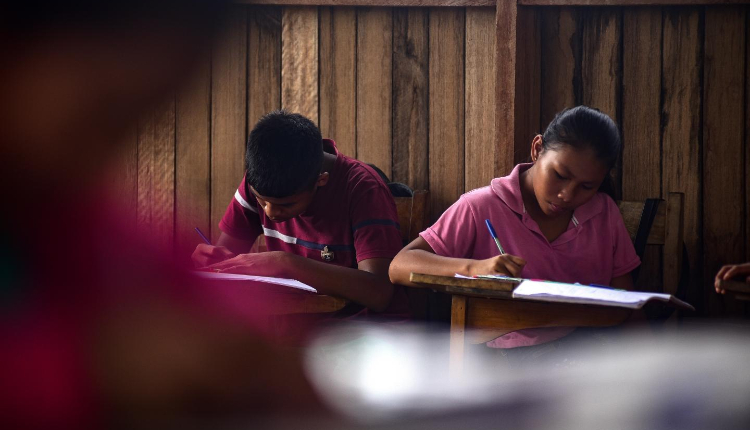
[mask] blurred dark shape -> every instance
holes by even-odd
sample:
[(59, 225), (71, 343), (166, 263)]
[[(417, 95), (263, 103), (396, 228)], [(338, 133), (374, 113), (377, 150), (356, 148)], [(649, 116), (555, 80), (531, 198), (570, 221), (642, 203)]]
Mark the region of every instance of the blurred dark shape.
[(0, 218), (0, 395), (0, 428), (76, 428), (112, 426), (135, 427), (161, 421), (202, 419), (239, 413), (251, 416), (321, 411), (320, 405), (304, 375), (298, 354), (272, 342), (265, 334), (264, 301), (270, 298), (258, 295), (252, 304), (239, 308), (220, 292), (183, 274), (164, 253), (141, 240), (122, 225), (115, 196), (107, 194), (105, 182), (123, 132), (133, 126), (139, 114), (176, 90), (202, 52), (210, 46), (213, 30), (219, 24), (224, 2), (215, 0), (132, 0), (124, 1), (50, 1), (6, 2), (0, 7), (0, 58), (0, 186), (4, 202)]

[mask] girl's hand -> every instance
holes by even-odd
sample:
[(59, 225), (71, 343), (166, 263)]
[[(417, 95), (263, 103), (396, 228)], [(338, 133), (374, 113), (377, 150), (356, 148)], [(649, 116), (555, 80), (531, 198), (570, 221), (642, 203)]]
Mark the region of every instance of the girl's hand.
[(518, 277), (526, 263), (524, 259), (520, 257), (508, 254), (504, 254), (484, 260), (474, 260), (468, 267), (468, 276), (484, 275), (497, 274), (515, 277)]
[(734, 278), (742, 282), (743, 281), (750, 285), (750, 261), (749, 263), (730, 265), (725, 265), (720, 269), (715, 278), (715, 288), (717, 293), (724, 294), (725, 290), (720, 288), (720, 281), (730, 280)]

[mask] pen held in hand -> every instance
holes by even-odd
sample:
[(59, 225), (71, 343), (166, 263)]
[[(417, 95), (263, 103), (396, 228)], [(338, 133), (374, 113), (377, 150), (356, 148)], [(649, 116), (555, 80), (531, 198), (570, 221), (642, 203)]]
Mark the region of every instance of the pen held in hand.
[(212, 244), (210, 241), (202, 232), (198, 227), (195, 227), (195, 230), (205, 243), (212, 246)]
[(496, 244), (501, 255), (505, 254), (505, 252), (498, 238), (494, 229), (494, 228), (488, 218), (487, 220), (486, 218), (485, 222), (490, 233)]

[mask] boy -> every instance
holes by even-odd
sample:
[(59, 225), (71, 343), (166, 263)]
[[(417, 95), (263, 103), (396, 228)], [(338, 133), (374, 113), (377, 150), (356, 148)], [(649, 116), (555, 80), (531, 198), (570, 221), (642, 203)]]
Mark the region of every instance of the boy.
[[(246, 149), (246, 173), (219, 225), (222, 232), (215, 246), (199, 244), (192, 256), (197, 266), (207, 266), (220, 271), (293, 278), (313, 286), (321, 293), (342, 297), (379, 312), (387, 309), (394, 294), (394, 287), (388, 279), (388, 269), (392, 259), (402, 247), (394, 201), (387, 187), (371, 167), (338, 152), (333, 140), (324, 140), (315, 124), (303, 116), (282, 111), (274, 111), (262, 117), (250, 134)], [(248, 253), (259, 234), (265, 234), (268, 252)], [(400, 293), (394, 302), (405, 303)]]

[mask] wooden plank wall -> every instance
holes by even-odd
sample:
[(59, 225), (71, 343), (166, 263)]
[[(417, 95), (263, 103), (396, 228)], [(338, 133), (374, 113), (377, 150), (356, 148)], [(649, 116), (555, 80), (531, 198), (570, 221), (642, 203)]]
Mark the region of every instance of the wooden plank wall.
[[(492, 177), (505, 174), (499, 167), (512, 151), (516, 162), (527, 159), (529, 142), (562, 108), (585, 103), (611, 114), (621, 127), (625, 146), (616, 174), (622, 197), (633, 200), (664, 196), (671, 191), (685, 192), (685, 232), (692, 277), (688, 299), (706, 314), (736, 315), (745, 312), (744, 306), (711, 294), (710, 281), (721, 263), (750, 259), (749, 134), (747, 87), (749, 82), (748, 6), (626, 7), (519, 7), (517, 20), (518, 55), (516, 93), (528, 108), (515, 111), (514, 148), (495, 148), (495, 9), (491, 8), (234, 6), (209, 58), (204, 59), (190, 86), (143, 118), (127, 152), (126, 183), (119, 185), (134, 208), (134, 223), (162, 243), (175, 242), (182, 254), (199, 243), (191, 228), (197, 226), (216, 238), (217, 224), (242, 177), (244, 143), (250, 128), (264, 112), (280, 107), (304, 113), (319, 124), (324, 136), (334, 138), (343, 153), (380, 166), (392, 179), (431, 192), (433, 220), (463, 192), (487, 184)], [(648, 261), (646, 273), (658, 285), (657, 261)]]

